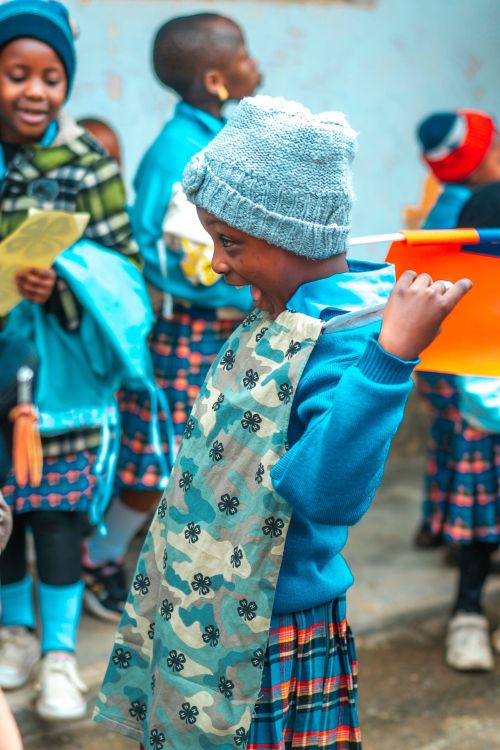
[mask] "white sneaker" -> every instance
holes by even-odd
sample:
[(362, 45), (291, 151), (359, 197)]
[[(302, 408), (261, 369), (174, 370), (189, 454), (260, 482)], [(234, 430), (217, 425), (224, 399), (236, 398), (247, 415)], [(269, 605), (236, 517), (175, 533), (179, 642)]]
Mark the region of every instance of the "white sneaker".
[(80, 678), (75, 657), (72, 653), (56, 652), (48, 652), (42, 660), (38, 687), (40, 695), (36, 703), (37, 714), (44, 720), (56, 720), (75, 719), (83, 717), (86, 712), (86, 702), (82, 694), (87, 688)]
[(494, 666), (494, 659), (490, 641), (488, 621), (485, 616), (478, 614), (458, 611), (449, 622), (446, 640), (446, 661), (449, 666), (460, 671), (491, 671)]
[(40, 658), (40, 650), (37, 638), (34, 634), (24, 627), (5, 627), (0, 627), (0, 688), (13, 689), (23, 686), (28, 680), (34, 666)]

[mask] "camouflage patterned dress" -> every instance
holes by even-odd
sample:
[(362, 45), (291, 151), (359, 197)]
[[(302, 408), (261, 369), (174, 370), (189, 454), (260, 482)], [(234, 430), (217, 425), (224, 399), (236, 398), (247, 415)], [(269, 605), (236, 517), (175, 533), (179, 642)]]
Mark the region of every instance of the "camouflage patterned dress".
[(170, 480), (144, 544), (97, 705), (94, 719), (152, 748), (235, 748), (234, 739), (248, 730), (260, 688), (261, 670), (255, 668), (255, 653), (265, 652), (275, 591), (291, 509), (273, 490), (269, 472), (285, 451), (292, 396), (322, 328), (321, 320), (284, 310), (274, 321), (264, 312), (252, 312), (230, 338), (214, 363), (196, 402)]

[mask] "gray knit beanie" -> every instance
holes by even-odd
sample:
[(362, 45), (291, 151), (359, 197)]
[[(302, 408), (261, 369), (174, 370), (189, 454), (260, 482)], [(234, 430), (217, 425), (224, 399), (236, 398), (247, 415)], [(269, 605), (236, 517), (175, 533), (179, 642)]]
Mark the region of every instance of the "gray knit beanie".
[(185, 169), (183, 187), (189, 200), (228, 224), (250, 235), (311, 259), (322, 259), (346, 251), (353, 197), (351, 164), (356, 150), (356, 135), (342, 113), (330, 112), (314, 115), (301, 104), (267, 96), (244, 98), (235, 109), (226, 126), (204, 150), (194, 156)]

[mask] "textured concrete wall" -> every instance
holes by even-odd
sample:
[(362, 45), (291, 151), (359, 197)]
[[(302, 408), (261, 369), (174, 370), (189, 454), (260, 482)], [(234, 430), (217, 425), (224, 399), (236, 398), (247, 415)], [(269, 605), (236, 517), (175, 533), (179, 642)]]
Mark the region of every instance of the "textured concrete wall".
[(355, 173), (357, 197), (353, 230), (356, 235), (400, 229), (402, 208), (417, 201), (423, 176), (414, 139), (415, 122), (433, 109), (463, 106), (481, 107), (500, 115), (500, 97), (498, 88), (500, 4), (499, 0), (333, 0), (292, 2), (288, 0), (228, 0), (196, 2), (189, 0), (68, 0), (68, 4), (82, 31), (78, 42), (79, 68), (71, 108), (76, 115), (97, 114), (109, 119), (119, 130), (125, 145), (126, 175), (130, 182), (142, 152), (157, 132), (172, 108), (173, 98), (155, 82), (148, 62), (152, 34), (161, 22), (175, 15), (210, 9), (234, 17), (245, 29), (250, 47), (266, 75), (262, 92), (296, 99), (316, 110), (337, 109), (345, 111), (360, 134)]

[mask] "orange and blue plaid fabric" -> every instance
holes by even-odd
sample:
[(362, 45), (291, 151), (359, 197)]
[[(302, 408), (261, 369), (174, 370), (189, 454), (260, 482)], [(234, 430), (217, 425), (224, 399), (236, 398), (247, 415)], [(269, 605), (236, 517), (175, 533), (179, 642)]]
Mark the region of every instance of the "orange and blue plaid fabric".
[(256, 664), (263, 670), (261, 690), (249, 732), (233, 738), (234, 746), (248, 750), (320, 750), (361, 750), (361, 738), (357, 708), (357, 663), (354, 639), (346, 619), (345, 596), (330, 603), (315, 607), (307, 611), (272, 615), (267, 652), (254, 655)]

